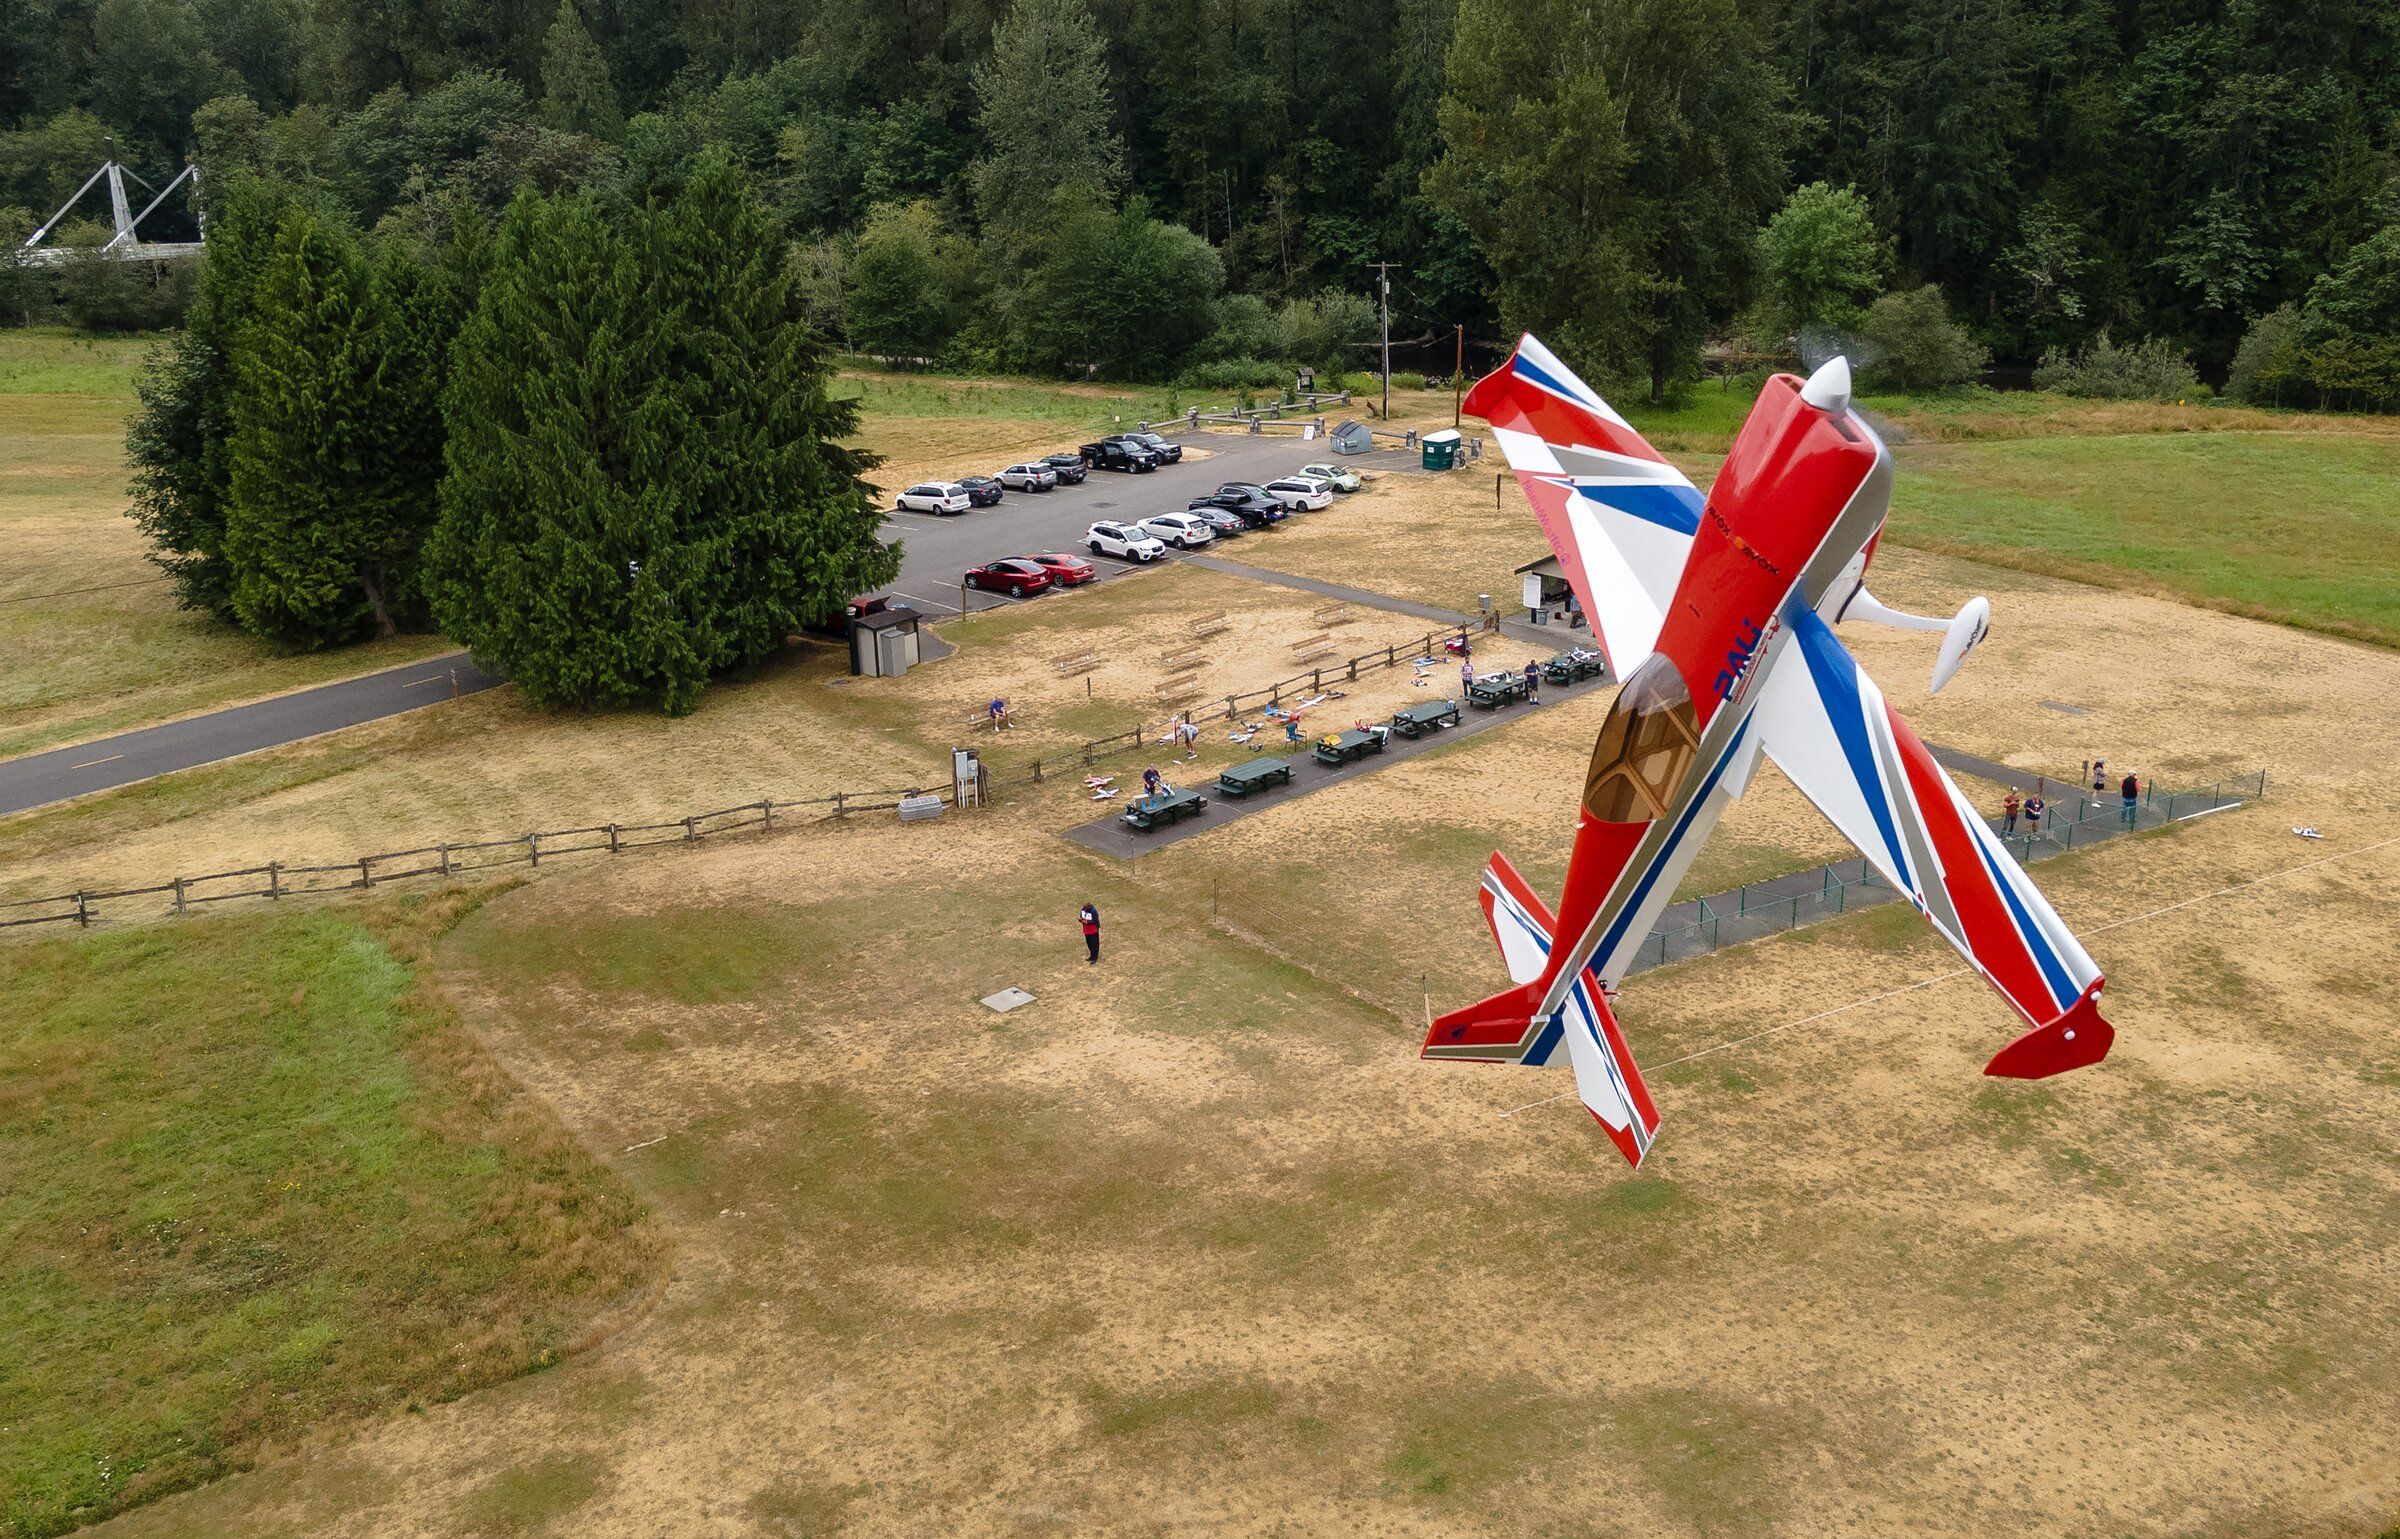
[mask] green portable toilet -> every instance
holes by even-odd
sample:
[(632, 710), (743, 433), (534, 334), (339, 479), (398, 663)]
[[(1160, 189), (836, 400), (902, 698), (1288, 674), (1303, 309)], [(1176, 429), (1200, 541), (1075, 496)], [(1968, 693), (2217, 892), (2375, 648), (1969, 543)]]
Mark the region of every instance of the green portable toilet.
[(1421, 441), (1422, 465), (1425, 470), (1449, 470), (1457, 466), (1461, 444), (1461, 435), (1456, 429), (1445, 429), (1424, 435)]

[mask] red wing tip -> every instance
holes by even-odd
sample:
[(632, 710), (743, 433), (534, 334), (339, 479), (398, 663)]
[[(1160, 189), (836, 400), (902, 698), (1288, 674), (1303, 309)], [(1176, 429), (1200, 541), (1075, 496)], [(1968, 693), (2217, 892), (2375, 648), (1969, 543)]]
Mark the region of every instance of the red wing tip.
[(2031, 1080), (2044, 1078), (2101, 1062), (2113, 1046), (2115, 1029), (2098, 1014), (2096, 986), (2059, 1018), (2021, 1035), (1997, 1053), (1986, 1066), (1985, 1075)]

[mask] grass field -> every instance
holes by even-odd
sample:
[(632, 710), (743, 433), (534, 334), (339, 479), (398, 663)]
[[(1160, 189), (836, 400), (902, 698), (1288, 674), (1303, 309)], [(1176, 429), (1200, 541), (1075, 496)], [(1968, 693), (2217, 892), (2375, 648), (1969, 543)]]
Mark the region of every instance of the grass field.
[[(2400, 1063), (2379, 1009), (2400, 943), (2400, 796), (2345, 744), (2399, 732), (2400, 660), (2380, 651), (2144, 598), (2018, 575), (1990, 652), (1934, 702), (1897, 683), (1925, 649), (1906, 636), (1861, 645), (1929, 736), (2039, 763), (2095, 742), (2159, 772), (2258, 758), (2278, 777), (2274, 803), (2044, 864), (2039, 879), (2108, 971), (2119, 1045), (2106, 1067), (2034, 1086), (1978, 1076), (2013, 1021), (1910, 913), (1887, 908), (1630, 981), (1620, 1008), (1668, 1120), (1644, 1173), (1629, 1175), (1550, 1075), (1420, 1063), (1417, 978), (1431, 969), (1438, 1008), (1500, 981), (1472, 904), (1473, 870), (1494, 843), (1555, 874), (1559, 761), (1580, 751), (1584, 701), (1122, 865), (1038, 836), (1038, 805), (905, 833), (865, 824), (552, 875), (481, 907), (441, 947), (442, 976), (477, 1033), (655, 1208), (677, 1255), (675, 1283), (643, 1326), (546, 1373), (367, 1430), (334, 1451), (129, 1513), (109, 1535), (819, 1533), (1682, 1534), (2249, 1536), (2380, 1532), (2400, 1505), (2400, 1470), (2370, 1429), (2400, 1418), (2400, 1300), (2385, 1217), (2400, 1209)], [(1264, 946), (1207, 918), (1211, 887), (1303, 911)], [(1107, 921), (1104, 966), (1086, 968), (1071, 918), (1088, 899)], [(2027, 710), (2018, 681), (2032, 673), (2087, 715)], [(1905, 581), (1956, 581), (1956, 563), (1900, 552)], [(1039, 1003), (1002, 1018), (973, 1000), (1008, 983)], [(2127, 660), (2113, 644), (2132, 632), (2178, 638)]]
[(622, 1183), (591, 1160), (462, 1030), (425, 969), (431, 944), (468, 904), (444, 897), (363, 908), (221, 917), (184, 927), (0, 946), (0, 1229), (0, 1428), (0, 1533), (47, 1536), (252, 1464), (270, 1453), (547, 1365), (647, 1288), (660, 1261), (658, 1236)]

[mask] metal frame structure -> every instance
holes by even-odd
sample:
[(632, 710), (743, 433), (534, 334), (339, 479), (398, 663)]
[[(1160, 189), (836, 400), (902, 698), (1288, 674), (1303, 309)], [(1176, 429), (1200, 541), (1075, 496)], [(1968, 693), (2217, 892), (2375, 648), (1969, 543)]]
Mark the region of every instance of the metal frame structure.
[[(113, 158), (104, 162), (58, 210), (23, 242), (14, 258), (23, 265), (55, 266), (71, 253), (68, 248), (40, 247), (40, 243), (96, 185), (106, 181), (115, 234), (98, 252), (104, 259), (126, 261), (160, 261), (200, 254), (205, 245), (205, 218), (196, 201), (201, 176), (197, 162), (190, 162), (163, 190), (155, 188)], [(191, 242), (146, 242), (137, 238), (139, 225), (188, 179), (195, 194), (195, 217), (202, 239)], [(153, 196), (138, 214), (132, 213), (124, 182), (128, 176)]]

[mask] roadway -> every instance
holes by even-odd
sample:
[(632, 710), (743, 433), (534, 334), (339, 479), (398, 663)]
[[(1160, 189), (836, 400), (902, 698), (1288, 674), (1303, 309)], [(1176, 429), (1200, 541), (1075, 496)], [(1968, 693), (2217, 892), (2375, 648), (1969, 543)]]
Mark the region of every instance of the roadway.
[[(1191, 498), (1227, 480), (1265, 481), (1330, 455), (1330, 444), (1287, 434), (1201, 434), (1189, 443), (1209, 455), (1140, 475), (1093, 471), (1085, 483), (1042, 493), (1011, 493), (1000, 505), (950, 517), (894, 512), (880, 534), (903, 545), (901, 573), (886, 591), (934, 619), (961, 612), (960, 578), (967, 569), (1001, 557), (1053, 550), (1084, 551), (1082, 536), (1091, 523), (1105, 519), (1130, 520), (1184, 508)], [(415, 709), (502, 683), (458, 653), (0, 763), (0, 816), (283, 745)], [(1409, 462), (1397, 451), (1380, 451), (1348, 462), (1367, 467), (1393, 467)], [(975, 593), (966, 602), (977, 611), (1016, 601), (1003, 595)], [(1093, 561), (1103, 580), (1139, 568), (1104, 558)]]

